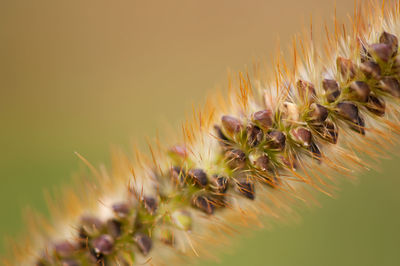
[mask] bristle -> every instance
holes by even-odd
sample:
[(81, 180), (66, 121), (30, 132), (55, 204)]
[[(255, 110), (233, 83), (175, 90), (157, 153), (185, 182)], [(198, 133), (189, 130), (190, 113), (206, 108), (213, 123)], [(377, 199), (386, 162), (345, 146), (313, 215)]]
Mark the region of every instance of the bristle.
[(242, 227), (253, 225), (266, 226), (258, 217), (263, 216), (282, 222), (288, 217), (295, 219), (293, 207), (300, 203), (316, 202), (310, 191), (314, 190), (332, 196), (340, 179), (352, 179), (357, 171), (371, 168), (378, 158), (387, 157), (388, 151), (399, 140), (393, 136), (400, 134), (400, 59), (398, 41), (400, 34), (399, 3), (359, 2), (347, 30), (334, 16), (334, 32), (330, 33), (325, 25), (326, 41), (318, 47), (314, 42), (312, 19), (309, 33), (303, 39), (293, 38), (291, 65), (277, 53), (276, 66), (265, 78), (259, 64), (255, 64), (253, 74), (248, 71), (238, 73), (237, 78), (229, 77), (228, 91), (209, 98), (203, 109), (193, 108), (192, 117), (178, 130), (183, 134), (175, 146), (167, 147), (158, 137), (154, 144), (148, 140), (149, 158), (135, 148), (133, 161), (116, 149), (112, 154), (113, 171), (109, 174), (104, 168), (96, 169), (82, 155), (76, 154), (91, 171), (93, 178), (79, 181), (80, 186), (72, 190), (65, 190), (63, 200), (58, 203), (49, 198), (49, 207), (55, 218), (49, 222), (32, 214), (28, 226), (32, 237), (13, 248), (12, 259), (3, 261), (5, 265), (125, 265), (149, 263), (161, 265), (184, 254), (188, 257), (214, 256), (210, 243), (225, 244), (226, 236), (239, 232)]

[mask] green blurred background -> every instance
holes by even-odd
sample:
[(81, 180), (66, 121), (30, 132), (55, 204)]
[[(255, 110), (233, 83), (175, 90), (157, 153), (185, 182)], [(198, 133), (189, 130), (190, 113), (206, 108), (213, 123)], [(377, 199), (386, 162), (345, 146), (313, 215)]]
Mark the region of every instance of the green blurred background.
[[(322, 20), (331, 21), (335, 1), (308, 0), (304, 1), (288, 0), (275, 1), (237, 0), (128, 1), (80, 0), (59, 1), (49, 0), (0, 0), (0, 237), (16, 236), (23, 227), (22, 210), (27, 204), (46, 214), (43, 190), (70, 183), (72, 173), (79, 169), (79, 161), (72, 152), (78, 151), (96, 165), (109, 162), (110, 144), (120, 146), (129, 152), (133, 139), (143, 148), (144, 137), (167, 136), (163, 129), (166, 121), (173, 121), (172, 126), (178, 125), (192, 105), (201, 105), (206, 94), (224, 83), (227, 69), (239, 70), (252, 63), (254, 59), (263, 58), (268, 62), (275, 50), (278, 38), (284, 47), (291, 42), (291, 37), (313, 18), (315, 29), (322, 28)], [(201, 265), (348, 265), (400, 265), (400, 197), (399, 158), (383, 162), (380, 172), (371, 171), (360, 176), (360, 184), (344, 184), (336, 200), (320, 196), (322, 208), (304, 210), (302, 222), (288, 226), (279, 226), (271, 231), (259, 231), (239, 237), (221, 258), (220, 262), (201, 261)], [(337, 0), (337, 16), (341, 19), (354, 10), (352, 1)], [(1, 243), (0, 253), (4, 252), (5, 244)]]

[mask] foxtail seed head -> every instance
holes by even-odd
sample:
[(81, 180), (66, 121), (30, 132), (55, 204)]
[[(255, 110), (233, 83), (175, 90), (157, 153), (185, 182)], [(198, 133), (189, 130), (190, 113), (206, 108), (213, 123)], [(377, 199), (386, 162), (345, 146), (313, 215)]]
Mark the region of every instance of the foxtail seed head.
[[(277, 65), (275, 79), (268, 79), (258, 75), (240, 73), (236, 84), (238, 94), (231, 92), (225, 96), (226, 102), (209, 103), (196, 120), (183, 126), (184, 137), (177, 146), (164, 147), (157, 141), (157, 149), (151, 146), (151, 159), (141, 155), (133, 162), (120, 153), (113, 155), (114, 168), (111, 174), (91, 168), (96, 179), (66, 194), (64, 204), (49, 204), (56, 219), (49, 225), (41, 219), (34, 225), (34, 235), (28, 244), (15, 245), (14, 259), (3, 262), (7, 265), (123, 265), (142, 264), (150, 260), (156, 265), (184, 255), (206, 255), (210, 253), (209, 243), (221, 242), (222, 236), (238, 230), (240, 226), (251, 224), (260, 215), (276, 218), (290, 212), (290, 206), (299, 198), (305, 200), (310, 188), (327, 194), (340, 176), (351, 177), (354, 171), (369, 166), (364, 157), (360, 158), (360, 154), (371, 154), (374, 149), (380, 152), (394, 142), (393, 134), (400, 134), (399, 116), (400, 104), (400, 59), (398, 41), (400, 34), (400, 5), (394, 4), (383, 10), (373, 1), (357, 11), (351, 29), (342, 31), (338, 27), (333, 36), (329, 34), (325, 46), (318, 46), (311, 40), (302, 40), (303, 55), (299, 56), (296, 49), (294, 72)], [(341, 173), (333, 178), (335, 172)]]

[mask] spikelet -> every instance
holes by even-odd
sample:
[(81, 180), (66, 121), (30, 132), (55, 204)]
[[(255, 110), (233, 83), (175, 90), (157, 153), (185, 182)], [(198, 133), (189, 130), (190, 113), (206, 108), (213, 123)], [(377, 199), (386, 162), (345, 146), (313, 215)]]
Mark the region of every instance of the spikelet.
[(395, 142), (400, 131), (399, 114), (400, 84), (400, 56), (398, 52), (398, 37), (400, 33), (400, 4), (387, 4), (386, 8), (375, 2), (363, 3), (363, 8), (356, 10), (349, 29), (338, 27), (335, 20), (335, 34), (328, 33), (325, 43), (319, 46), (306, 38), (299, 43), (300, 51), (295, 50), (292, 68), (282, 61), (278, 62), (274, 75), (265, 78), (257, 68), (253, 73), (239, 73), (237, 82), (232, 82), (228, 93), (208, 102), (204, 109), (195, 113), (195, 119), (182, 126), (183, 137), (178, 145), (166, 148), (158, 141), (150, 146), (150, 159), (138, 153), (134, 162), (119, 152), (113, 153), (113, 171), (109, 174), (103, 169), (97, 170), (79, 155), (92, 171), (94, 178), (83, 182), (73, 191), (66, 191), (62, 203), (50, 203), (54, 219), (48, 222), (34, 214), (29, 215), (31, 238), (14, 246), (14, 259), (4, 261), (4, 265), (127, 265), (149, 263), (157, 265), (169, 264), (171, 259), (212, 255), (210, 244), (219, 244), (243, 226), (260, 223), (260, 216), (271, 220), (286, 217), (297, 203), (311, 201), (310, 191), (316, 190), (330, 195), (341, 178), (353, 178), (356, 171), (370, 167), (370, 161), (386, 155)]

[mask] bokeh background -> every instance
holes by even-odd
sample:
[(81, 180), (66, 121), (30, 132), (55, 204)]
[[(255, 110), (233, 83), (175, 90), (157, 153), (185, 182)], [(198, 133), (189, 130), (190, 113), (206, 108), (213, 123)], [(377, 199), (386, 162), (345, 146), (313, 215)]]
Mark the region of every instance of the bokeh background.
[[(315, 29), (322, 28), (324, 20), (331, 22), (334, 8), (334, 0), (282, 0), (278, 1), (244, 0), (183, 0), (137, 1), (71, 0), (65, 1), (43, 0), (0, 0), (0, 238), (16, 236), (23, 228), (22, 209), (28, 205), (46, 214), (43, 190), (71, 183), (71, 174), (80, 169), (79, 161), (73, 152), (78, 151), (96, 165), (103, 163), (109, 165), (109, 145), (117, 145), (129, 152), (133, 139), (141, 148), (146, 137), (154, 137), (157, 132), (163, 137), (165, 121), (177, 126), (193, 105), (204, 103), (205, 95), (224, 84), (228, 67), (233, 70), (241, 70), (256, 59), (270, 60), (279, 40), (283, 47), (291, 43), (291, 38), (313, 19)], [(400, 265), (400, 198), (399, 157), (383, 162), (381, 170), (360, 174), (360, 184), (345, 183), (336, 199), (321, 196), (321, 208), (304, 211), (301, 223), (279, 226), (271, 231), (262, 230), (249, 235), (239, 236), (226, 253), (220, 255), (220, 262), (200, 261), (198, 265), (273, 265), (277, 266), (300, 265)], [(338, 18), (343, 19), (353, 11), (353, 1), (336, 0)], [(4, 252), (5, 245), (2, 241), (0, 248), (0, 254)]]

